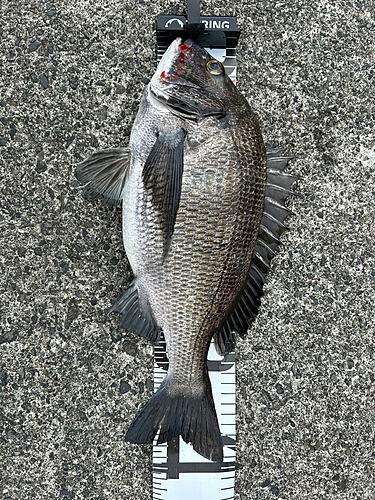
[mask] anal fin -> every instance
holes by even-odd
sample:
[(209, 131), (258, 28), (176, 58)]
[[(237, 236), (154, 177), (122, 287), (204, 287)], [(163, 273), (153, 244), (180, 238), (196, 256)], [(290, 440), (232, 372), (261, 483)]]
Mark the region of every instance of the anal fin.
[(110, 310), (109, 313), (116, 312), (122, 315), (121, 322), (121, 326), (124, 330), (132, 332), (152, 342), (158, 342), (160, 335), (160, 330), (155, 323), (146, 308), (141, 306), (139, 298), (138, 288), (135, 279), (125, 292), (114, 305)]

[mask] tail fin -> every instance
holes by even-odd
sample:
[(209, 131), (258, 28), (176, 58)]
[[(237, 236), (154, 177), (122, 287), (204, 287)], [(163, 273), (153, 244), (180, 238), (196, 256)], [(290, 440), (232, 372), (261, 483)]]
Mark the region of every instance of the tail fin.
[(207, 375), (207, 384), (205, 392), (200, 396), (194, 396), (190, 394), (174, 394), (168, 389), (172, 384), (164, 382), (158, 390), (151, 398), (128, 429), (125, 440), (134, 443), (152, 443), (159, 429), (158, 444), (168, 441), (180, 434), (186, 443), (191, 443), (195, 451), (207, 459), (217, 462), (223, 461), (223, 445), (209, 380)]

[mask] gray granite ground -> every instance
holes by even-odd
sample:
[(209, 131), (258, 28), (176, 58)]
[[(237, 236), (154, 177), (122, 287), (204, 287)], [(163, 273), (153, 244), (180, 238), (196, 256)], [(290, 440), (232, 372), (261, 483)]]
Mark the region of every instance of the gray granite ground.
[[(156, 14), (184, 11), (172, 1), (68, 0), (25, 2), (4, 0), (1, 6), (0, 91), (1, 310), (0, 359), (0, 499), (149, 499), (151, 495), (151, 449), (124, 443), (124, 434), (135, 413), (152, 393), (152, 349), (146, 342), (129, 335), (121, 341), (116, 318), (109, 318), (106, 312), (130, 279), (130, 269), (122, 248), (119, 210), (83, 201), (73, 175), (74, 164), (97, 148), (126, 144), (141, 95), (155, 68), (153, 24)], [(258, 113), (267, 144), (283, 148), (296, 157), (290, 169), (302, 177), (296, 189), (303, 196), (290, 202), (295, 213), (268, 280), (260, 314), (248, 337), (238, 345), (238, 465), (236, 499), (368, 500), (375, 498), (375, 402), (374, 301), (375, 275), (374, 236), (375, 169), (374, 102), (375, 23), (373, 2), (298, 0), (285, 2), (235, 1), (228, 6), (226, 1), (202, 2), (202, 13), (236, 14), (243, 32), (239, 46), (239, 85)]]

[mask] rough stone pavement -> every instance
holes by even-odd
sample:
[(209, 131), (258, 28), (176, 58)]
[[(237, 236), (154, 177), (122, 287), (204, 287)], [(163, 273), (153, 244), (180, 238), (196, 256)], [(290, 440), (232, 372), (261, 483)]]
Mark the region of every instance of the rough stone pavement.
[[(0, 438), (0, 500), (74, 499), (142, 500), (151, 498), (151, 448), (124, 443), (124, 433), (139, 409), (152, 393), (152, 347), (142, 340), (119, 332), (117, 318), (107, 317), (107, 311), (132, 277), (122, 246), (120, 209), (85, 202), (73, 175), (74, 165), (99, 147), (126, 145), (141, 96), (155, 68), (155, 40), (152, 25), (158, 13), (183, 13), (184, 4), (171, 1), (67, 0), (25, 2), (3, 0), (0, 9), (0, 225), (1, 229)], [(296, 157), (289, 170), (301, 177), (296, 188), (301, 197), (289, 201), (295, 215), (289, 219), (290, 231), (283, 236), (284, 244), (273, 263), (259, 315), (247, 338), (238, 342), (238, 467), (235, 499), (369, 500), (375, 498), (375, 420), (374, 299), (375, 277), (374, 236), (375, 170), (374, 103), (375, 23), (373, 2), (311, 0), (220, 2), (201, 2), (203, 14), (237, 15), (242, 34), (239, 45), (239, 86), (259, 115), (265, 142)]]

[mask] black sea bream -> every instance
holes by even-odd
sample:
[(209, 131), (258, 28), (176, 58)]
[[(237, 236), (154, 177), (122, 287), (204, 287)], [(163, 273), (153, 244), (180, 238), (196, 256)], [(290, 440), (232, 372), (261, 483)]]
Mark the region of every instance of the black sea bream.
[(105, 202), (122, 201), (124, 246), (135, 277), (133, 283), (112, 309), (122, 315), (121, 326), (156, 343), (162, 331), (166, 340), (169, 362), (168, 376), (129, 428), (125, 440), (137, 443), (151, 443), (159, 430), (159, 444), (179, 435), (201, 455), (213, 461), (222, 461), (223, 447), (207, 369), (207, 354), (212, 337), (219, 353), (229, 353), (234, 347), (236, 334), (244, 335), (257, 313), (266, 273), (284, 227), (283, 222), (289, 211), (282, 205), (295, 178), (282, 171), (290, 158), (280, 157), (277, 151), (266, 152), (257, 120), (249, 105), (225, 73), (223, 66), (193, 41), (176, 39), (166, 51), (146, 91), (133, 127), (129, 147), (100, 150), (77, 167), (76, 176), (93, 195), (103, 194)]

